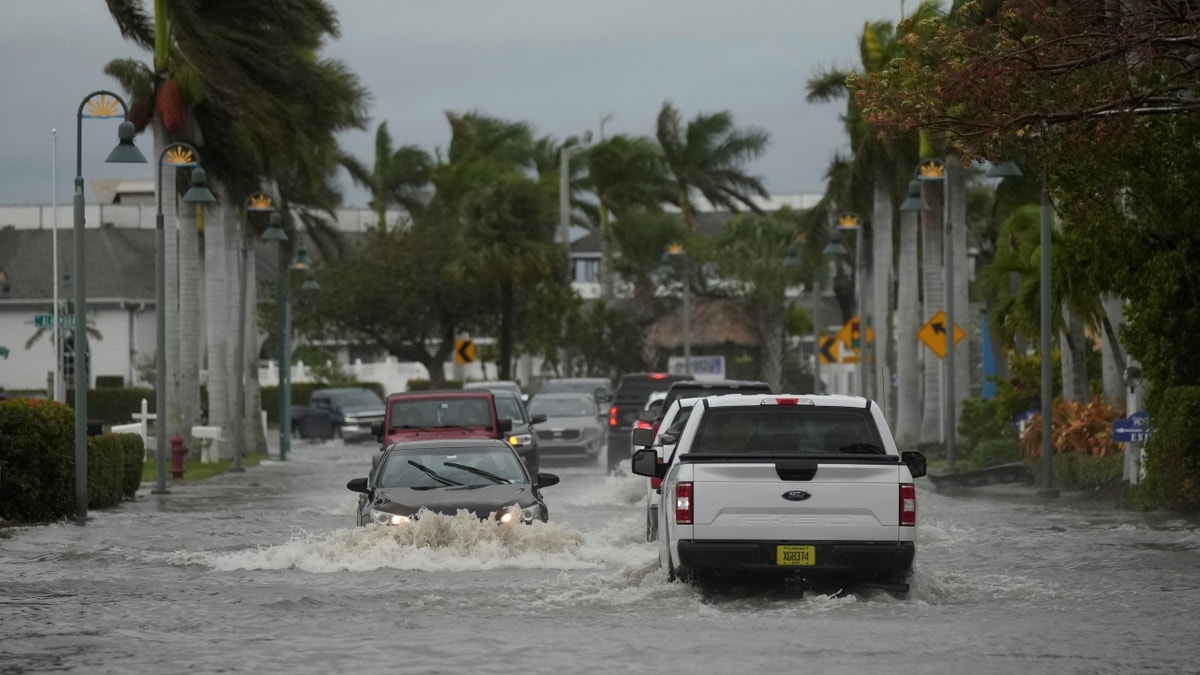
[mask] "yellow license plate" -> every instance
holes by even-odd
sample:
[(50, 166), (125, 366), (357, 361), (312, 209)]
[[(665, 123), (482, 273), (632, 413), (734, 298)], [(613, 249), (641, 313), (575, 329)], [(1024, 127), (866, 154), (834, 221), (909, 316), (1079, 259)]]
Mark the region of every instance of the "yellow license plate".
[(815, 546), (797, 546), (779, 545), (777, 548), (777, 564), (781, 566), (808, 566), (815, 565)]

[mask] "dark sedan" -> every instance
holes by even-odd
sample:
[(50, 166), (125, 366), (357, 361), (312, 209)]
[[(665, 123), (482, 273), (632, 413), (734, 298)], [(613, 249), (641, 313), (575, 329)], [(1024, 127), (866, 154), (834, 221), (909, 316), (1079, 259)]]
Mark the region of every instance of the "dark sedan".
[(502, 524), (548, 520), (548, 510), (539, 489), (557, 484), (560, 480), (555, 474), (539, 473), (531, 476), (513, 448), (506, 442), (495, 439), (455, 439), (407, 442), (389, 445), (368, 477), (353, 479), (346, 484), (348, 489), (361, 493), (357, 512), (359, 524), (403, 525), (420, 518), (423, 512), (453, 515), (465, 509), (482, 520), (493, 519)]

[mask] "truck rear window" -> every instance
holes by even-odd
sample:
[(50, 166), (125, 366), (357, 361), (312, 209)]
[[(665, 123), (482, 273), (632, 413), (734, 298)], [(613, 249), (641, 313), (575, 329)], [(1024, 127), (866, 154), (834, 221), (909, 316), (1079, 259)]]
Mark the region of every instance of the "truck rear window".
[(446, 399), (399, 399), (391, 401), (389, 405), (389, 428), (394, 429), (409, 427), (414, 428), (433, 428), (450, 426), (473, 427), (490, 427), (492, 423), (490, 406), (486, 400), (479, 398), (450, 398)]
[(688, 452), (699, 454), (811, 454), (815, 455), (844, 454), (877, 455), (887, 454), (867, 410), (836, 408), (816, 408), (803, 406), (712, 407), (706, 411)]

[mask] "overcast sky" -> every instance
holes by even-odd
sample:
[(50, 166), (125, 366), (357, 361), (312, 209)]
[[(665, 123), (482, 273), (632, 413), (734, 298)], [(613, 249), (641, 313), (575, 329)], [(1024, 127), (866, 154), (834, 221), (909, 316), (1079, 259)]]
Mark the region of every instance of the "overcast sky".
[[(450, 133), (443, 112), (477, 110), (500, 118), (530, 122), (537, 133), (561, 137), (589, 130), (598, 135), (604, 117), (604, 133), (653, 134), (655, 118), (664, 100), (671, 100), (687, 119), (701, 112), (731, 111), (736, 125), (762, 127), (772, 138), (766, 155), (749, 167), (775, 193), (822, 192), (824, 171), (834, 153), (847, 147), (838, 117), (845, 103), (809, 104), (804, 101), (806, 81), (821, 68), (852, 68), (858, 63), (857, 40), (865, 20), (897, 20), (902, 0), (853, 0), (833, 3), (804, 0), (613, 0), (586, 3), (575, 0), (332, 0), (341, 24), (341, 37), (323, 52), (346, 63), (372, 93), (370, 128), (342, 136), (344, 149), (371, 165), (375, 126), (386, 120), (396, 144), (416, 144), (430, 151), (447, 145)], [(76, 165), (76, 113), (84, 96), (97, 89), (118, 89), (101, 69), (112, 58), (136, 58), (149, 62), (151, 56), (121, 38), (102, 0), (0, 0), (0, 205), (27, 203), (69, 202)], [(83, 178), (153, 175), (146, 166), (104, 164), (116, 138), (116, 120), (84, 120)], [(347, 205), (364, 205), (367, 195), (342, 176)], [(52, 170), (53, 129), (57, 129), (57, 181)], [(152, 141), (147, 131), (136, 142), (150, 156)]]

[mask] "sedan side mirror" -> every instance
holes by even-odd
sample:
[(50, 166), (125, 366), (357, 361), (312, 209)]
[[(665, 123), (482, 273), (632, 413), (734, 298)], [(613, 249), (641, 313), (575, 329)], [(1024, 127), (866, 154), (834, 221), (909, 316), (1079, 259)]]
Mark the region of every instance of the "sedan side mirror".
[(349, 490), (362, 493), (368, 493), (369, 491), (367, 478), (356, 478), (349, 481), (346, 486)]
[(918, 478), (927, 475), (927, 463), (926, 459), (922, 453), (918, 451), (904, 451), (901, 455), (901, 460), (908, 468), (913, 478)]
[(549, 473), (538, 472), (536, 476), (536, 480), (535, 482), (537, 487), (547, 487), (555, 485), (559, 483), (560, 479), (558, 475)]

